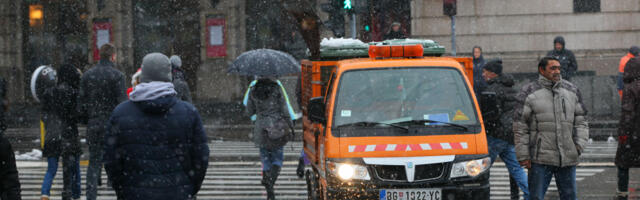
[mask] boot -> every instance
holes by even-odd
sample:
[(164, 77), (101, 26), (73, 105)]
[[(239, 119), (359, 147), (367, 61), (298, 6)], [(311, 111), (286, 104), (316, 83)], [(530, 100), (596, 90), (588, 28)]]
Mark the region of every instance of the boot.
[(518, 186), (516, 181), (510, 176), (509, 181), (510, 179), (510, 194), (511, 200), (519, 200), (519, 186)]
[(49, 200), (49, 196), (45, 195), (42, 195), (41, 198), (41, 200)]
[(628, 198), (628, 192), (622, 192), (618, 191), (616, 195), (616, 198), (614, 199), (619, 200), (627, 200)]
[(261, 185), (266, 186), (266, 185), (268, 181), (268, 174), (271, 172), (267, 171), (262, 171), (262, 176)]
[(263, 171), (263, 178), (262, 183), (264, 186), (267, 193), (267, 198), (268, 200), (273, 199), (275, 197), (273, 189), (272, 178), (271, 179), (273, 169), (267, 171)]
[(296, 171), (296, 173), (299, 178), (303, 178), (304, 174), (304, 170), (305, 166), (304, 158), (300, 156), (298, 164)]
[(280, 172), (281, 168), (280, 166), (274, 165), (271, 168), (269, 178), (269, 180), (270, 192), (268, 188), (267, 193), (267, 200), (275, 200), (275, 194), (274, 189), (275, 183)]

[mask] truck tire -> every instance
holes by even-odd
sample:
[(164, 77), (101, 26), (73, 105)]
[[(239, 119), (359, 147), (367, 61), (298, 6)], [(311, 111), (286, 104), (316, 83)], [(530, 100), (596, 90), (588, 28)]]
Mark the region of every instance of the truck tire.
[(322, 200), (319, 183), (317, 178), (317, 174), (314, 171), (307, 169), (305, 174), (307, 186), (307, 190), (308, 198), (310, 200)]

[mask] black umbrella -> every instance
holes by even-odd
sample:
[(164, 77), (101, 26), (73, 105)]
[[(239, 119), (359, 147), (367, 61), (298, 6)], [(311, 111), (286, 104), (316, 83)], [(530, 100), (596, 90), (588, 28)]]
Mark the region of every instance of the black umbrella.
[(256, 49), (243, 53), (235, 59), (233, 63), (229, 66), (228, 73), (252, 76), (274, 76), (298, 73), (300, 73), (300, 64), (295, 58), (288, 54), (280, 51), (269, 49)]

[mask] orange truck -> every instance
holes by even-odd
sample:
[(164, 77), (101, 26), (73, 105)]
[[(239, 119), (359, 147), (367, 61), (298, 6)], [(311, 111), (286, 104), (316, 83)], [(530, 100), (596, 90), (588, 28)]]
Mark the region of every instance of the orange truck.
[(490, 163), (483, 123), (472, 85), (472, 59), (460, 57), (441, 57), (445, 49), (433, 41), (407, 39), (365, 44), (354, 44), (323, 46), (320, 60), (302, 61), (302, 81), (303, 131), (304, 151), (311, 162), (311, 168), (305, 172), (309, 199), (360, 199), (405, 200), (476, 199), (489, 199), (489, 171)]

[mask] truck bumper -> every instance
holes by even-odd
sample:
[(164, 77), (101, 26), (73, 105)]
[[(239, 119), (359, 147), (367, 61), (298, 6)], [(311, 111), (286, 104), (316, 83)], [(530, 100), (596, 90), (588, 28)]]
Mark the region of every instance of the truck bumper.
[(383, 186), (373, 186), (369, 185), (365, 186), (347, 187), (328, 187), (327, 190), (328, 199), (380, 199), (380, 189), (406, 189), (429, 188), (438, 188), (442, 190), (441, 200), (468, 199), (477, 199), (488, 200), (490, 197), (490, 187), (488, 179), (478, 180), (471, 182), (465, 182), (462, 184), (451, 183), (443, 184), (432, 184), (420, 183), (398, 186), (389, 186), (391, 185)]

